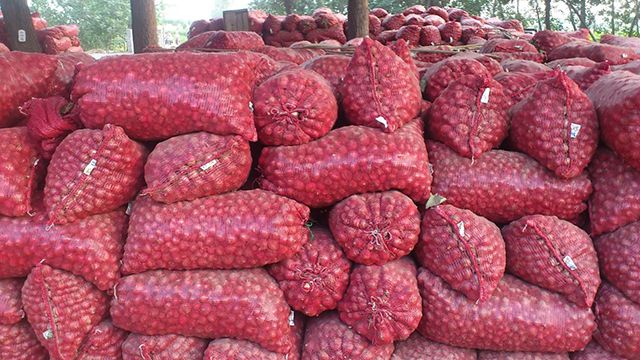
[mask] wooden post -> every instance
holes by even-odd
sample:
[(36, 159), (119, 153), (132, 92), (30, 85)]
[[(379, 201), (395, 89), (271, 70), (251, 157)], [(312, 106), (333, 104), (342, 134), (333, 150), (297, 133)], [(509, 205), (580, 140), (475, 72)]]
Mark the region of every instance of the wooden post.
[(131, 20), (133, 36), (134, 50), (135, 53), (140, 53), (145, 49), (149, 47), (158, 47), (157, 23), (154, 0), (130, 0), (131, 8)]
[(37, 38), (35, 30), (33, 26), (32, 20), (27, 0), (0, 0), (0, 6), (4, 17), (6, 34), (9, 42), (8, 46), (11, 50), (29, 52), (42, 52), (41, 46)]
[(348, 40), (358, 37), (366, 37), (369, 33), (369, 17), (368, 0), (349, 0), (348, 5), (348, 23), (347, 36)]

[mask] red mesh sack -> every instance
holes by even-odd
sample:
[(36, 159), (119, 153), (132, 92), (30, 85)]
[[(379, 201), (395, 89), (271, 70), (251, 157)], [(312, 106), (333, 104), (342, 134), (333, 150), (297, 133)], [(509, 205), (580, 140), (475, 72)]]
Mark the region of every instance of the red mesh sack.
[(122, 236), (126, 230), (126, 217), (124, 211), (120, 210), (104, 214), (91, 216), (71, 224), (49, 228), (47, 218), (40, 203), (34, 203), (35, 215), (17, 218), (0, 217), (0, 242), (2, 250), (0, 254), (0, 278), (27, 276), (33, 267), (42, 261), (47, 264), (73, 273), (96, 285), (101, 290), (111, 289), (119, 277), (119, 265), (124, 241)]
[(640, 359), (640, 304), (635, 303), (627, 298), (615, 288), (607, 283), (604, 283), (598, 293), (594, 307), (594, 311), (598, 328), (594, 334), (594, 338), (604, 349), (624, 358), (628, 360), (636, 360)]
[(403, 341), (399, 341), (395, 343), (395, 350), (390, 360), (427, 360), (431, 359), (462, 360), (477, 360), (476, 350), (460, 348), (447, 345), (431, 341), (421, 336), (418, 332), (414, 332), (409, 338)]
[(417, 67), (413, 59), (408, 42), (403, 39), (399, 39), (390, 45), (388, 45), (391, 50), (407, 64), (411, 67), (411, 72), (418, 76), (418, 72)]
[(403, 11), (403, 14), (406, 16), (412, 14), (421, 14), (426, 12), (426, 8), (422, 5), (414, 5), (407, 8)]
[(419, 14), (407, 14), (405, 18), (405, 25), (413, 25), (422, 26), (424, 23), (424, 18)]
[(312, 16), (316, 21), (318, 28), (323, 29), (327, 29), (333, 27), (340, 26), (341, 22), (340, 18), (330, 10), (326, 8), (321, 8), (315, 10), (312, 15)]
[(78, 353), (77, 360), (94, 360), (117, 359), (122, 359), (122, 345), (128, 336), (127, 332), (116, 327), (112, 324), (111, 320), (107, 319), (102, 321), (91, 330), (87, 335)]
[(39, 166), (39, 158), (36, 143), (29, 137), (27, 127), (14, 127), (16, 128), (0, 129), (0, 162), (3, 166), (0, 166), (0, 214), (4, 216), (22, 216), (32, 213), (32, 197), (37, 188), (42, 177), (42, 166)]
[(369, 15), (369, 37), (374, 38), (379, 34), (382, 32), (382, 28), (381, 21), (379, 18), (374, 15)]
[(548, 72), (552, 70), (547, 66), (537, 62), (527, 60), (515, 59), (505, 59), (501, 64), (505, 72), (516, 72), (531, 73)]
[(258, 53), (251, 51), (241, 51), (237, 53), (240, 57), (244, 58), (245, 62), (248, 66), (252, 68), (255, 73), (256, 77), (256, 85), (261, 83), (270, 77), (282, 70), (283, 66), (275, 60), (268, 56), (264, 54)]
[(0, 128), (8, 127), (14, 125), (21, 117), (19, 107), (32, 98), (37, 97), (39, 98), (48, 96), (50, 91), (51, 81), (58, 66), (58, 62), (55, 56), (40, 54), (14, 51), (0, 54), (0, 98)]
[[(286, 353), (292, 347), (291, 338), (285, 335), (289, 333), (289, 319), (290, 310), (278, 285), (263, 269), (243, 270), (151, 271), (122, 278), (116, 288), (116, 295), (111, 304), (111, 315), (113, 322), (117, 327), (137, 333), (151, 335), (175, 334), (208, 338), (230, 337), (252, 341), (271, 351)], [(178, 309), (189, 309), (188, 313), (174, 310)], [(155, 314), (165, 314), (161, 318)]]
[(281, 31), (282, 27), (282, 22), (284, 21), (285, 17), (286, 16), (278, 16), (270, 14), (269, 14), (265, 20), (263, 24), (263, 31), (266, 35), (270, 35), (275, 34)]
[(310, 31), (306, 36), (307, 40), (313, 43), (319, 43), (323, 41), (330, 40), (335, 40), (342, 44), (344, 44), (347, 40), (342, 26), (338, 25), (326, 29), (320, 28)]
[(530, 352), (511, 352), (489, 351), (479, 351), (478, 356), (478, 360), (569, 360), (569, 353), (552, 353)]
[[(367, 127), (349, 126), (330, 131), (327, 135), (311, 143), (288, 147), (272, 147), (263, 149), (259, 161), (259, 167), (262, 173), (261, 184), (262, 188), (297, 200), (312, 207), (321, 207), (331, 205), (353, 194), (398, 189), (417, 202), (425, 202), (429, 195), (431, 178), (428, 166), (429, 159), (424, 144), (421, 120), (416, 119), (391, 134)], [(314, 163), (313, 169), (308, 168), (309, 160)]]
[(302, 56), (296, 49), (288, 48), (281, 48), (270, 46), (265, 46), (265, 47), (258, 49), (253, 50), (266, 55), (277, 61), (288, 61), (296, 64), (300, 64), (306, 61)]
[(396, 33), (396, 40), (401, 39), (405, 40), (410, 47), (415, 47), (420, 45), (421, 27), (418, 25), (405, 25), (400, 28)]
[(462, 36), (461, 37), (461, 41), (466, 44), (472, 44), (477, 43), (482, 45), (487, 42), (485, 38), (486, 34), (486, 31), (479, 27), (467, 27), (463, 26)]
[(508, 59), (514, 59), (527, 60), (536, 62), (540, 63), (544, 63), (546, 59), (543, 53), (536, 52), (494, 52), (490, 54), (497, 60), (501, 62)]
[(248, 13), (249, 26), (249, 30), (260, 35), (262, 34), (263, 25), (266, 18), (268, 16), (266, 12), (261, 10), (250, 10)]
[(288, 31), (295, 31), (301, 19), (301, 16), (297, 14), (290, 14), (285, 16), (282, 22), (282, 29)]
[(159, 202), (169, 203), (225, 193), (239, 189), (245, 183), (251, 168), (251, 154), (248, 142), (238, 136), (223, 136), (202, 132), (198, 132), (174, 137), (159, 143), (149, 155), (144, 168), (144, 175), (148, 187), (142, 193)]
[(571, 79), (579, 86), (581, 90), (585, 91), (596, 81), (603, 76), (611, 73), (610, 65), (606, 62), (602, 62), (590, 67), (576, 66), (569, 66), (564, 68), (564, 70)]
[(100, 128), (109, 123), (122, 126), (131, 138), (143, 140), (162, 140), (176, 135), (197, 131), (206, 131), (222, 135), (236, 134), (254, 142), (257, 138), (249, 104), (251, 100), (255, 75), (240, 56), (233, 54), (207, 54), (187, 52), (173, 53), (157, 53), (110, 57), (82, 68), (77, 75), (71, 96), (80, 108), (80, 116), (84, 125), (90, 128)]
[(552, 61), (563, 58), (568, 58), (583, 57), (588, 58), (596, 62), (602, 62), (607, 61), (613, 65), (624, 64), (629, 62), (638, 58), (638, 57), (635, 53), (634, 49), (630, 48), (598, 43), (594, 43), (583, 41), (572, 41), (556, 48), (548, 54), (548, 60)]
[(305, 225), (309, 215), (309, 208), (294, 201), (259, 189), (230, 193), (169, 204), (160, 203), (144, 197), (138, 198), (133, 205), (123, 259), (122, 272), (126, 274), (137, 273), (155, 269), (181, 270), (198, 269), (220, 269), (251, 268), (281, 261), (294, 255), (308, 241), (309, 233)]
[(431, 25), (437, 27), (438, 27), (445, 24), (446, 22), (445, 18), (443, 18), (437, 15), (432, 14), (430, 15), (425, 16), (424, 21), (424, 25)]
[(636, 60), (626, 64), (613, 66), (612, 69), (615, 71), (628, 71), (637, 75), (640, 75), (640, 60)]
[(276, 264), (271, 265), (268, 269), (269, 273), (275, 278), (283, 292), (288, 304), (294, 309), (302, 312), (308, 316), (316, 316), (325, 311), (335, 309), (338, 303), (342, 298), (349, 282), (349, 275), (351, 264), (333, 238), (328, 230), (321, 228), (313, 228), (311, 238), (298, 253)]
[(417, 259), (420, 264), (439, 276), (453, 288), (463, 294), (472, 301), (483, 303), (492, 295), (505, 271), (505, 245), (498, 227), (488, 220), (469, 211), (449, 205), (437, 205), (426, 210), (422, 223), (422, 229), (415, 253)]
[(637, 222), (624, 226), (613, 232), (599, 237), (595, 241), (595, 245), (603, 277), (625, 295), (629, 299), (640, 305), (640, 262), (637, 261), (640, 259), (640, 222)]
[(4, 325), (0, 324), (0, 358), (4, 359), (19, 360), (45, 360), (49, 359), (49, 355), (46, 349), (40, 344), (33, 330), (26, 319), (18, 323), (10, 325)]
[(515, 30), (519, 32), (524, 32), (524, 28), (522, 24), (519, 20), (515, 19), (512, 19), (508, 20), (495, 22), (491, 22), (492, 25), (505, 29), (511, 29)]
[(0, 279), (0, 325), (10, 325), (19, 323), (25, 316), (25, 314), (22, 308), (21, 291), (24, 281), (23, 279), (17, 278), (10, 278), (6, 279)]
[(340, 320), (336, 312), (329, 312), (315, 318), (311, 318), (308, 323), (305, 331), (304, 344), (302, 358), (306, 360), (356, 359), (365, 360), (389, 360), (394, 350), (393, 344), (377, 345), (371, 344), (367, 339), (345, 324)]
[(494, 76), (504, 71), (503, 70), (502, 65), (497, 61), (490, 57), (486, 55), (470, 52), (466, 53), (462, 52), (454, 57), (473, 59), (481, 63), (493, 77)]
[(636, 37), (619, 36), (610, 34), (603, 34), (600, 39), (601, 44), (602, 43), (621, 46), (635, 48), (640, 48), (640, 38)]
[(536, 74), (524, 73), (503, 72), (494, 76), (494, 80), (500, 83), (503, 87), (503, 91), (510, 100), (509, 107), (513, 106), (529, 95), (530, 91), (534, 88), (538, 80), (539, 80), (546, 75), (540, 73)]
[(427, 14), (437, 15), (443, 19), (448, 19), (449, 15), (446, 9), (436, 6), (430, 6), (426, 11)]
[(356, 265), (350, 276), (349, 286), (343, 298), (338, 304), (338, 311), (341, 320), (359, 334), (365, 337), (374, 345), (391, 344), (395, 341), (407, 339), (416, 329), (422, 315), (421, 302), (416, 279), (416, 267), (410, 258), (406, 257), (377, 266)]
[(394, 14), (390, 14), (385, 17), (382, 21), (382, 27), (387, 30), (397, 30), (405, 24), (405, 16), (401, 13), (398, 13)]
[(338, 89), (346, 72), (349, 63), (351, 59), (347, 56), (339, 55), (323, 55), (307, 61), (301, 65), (302, 68), (314, 71), (324, 77), (330, 84), (335, 95), (338, 96)]
[(148, 336), (137, 334), (130, 334), (126, 339), (122, 345), (122, 360), (156, 359), (171, 360), (202, 360), (207, 346), (207, 340), (193, 337), (187, 337), (175, 335)]
[(543, 30), (535, 33), (532, 40), (532, 44), (536, 46), (540, 50), (546, 53), (550, 53), (551, 52), (558, 47), (570, 42), (574, 41), (576, 40), (572, 38), (559, 32), (548, 30)]
[[(376, 41), (380, 42), (382, 44), (386, 45), (391, 44), (394, 40), (395, 42), (397, 30), (386, 30), (384, 31), (383, 31), (375, 37)], [(356, 39), (353, 39), (349, 41), (352, 41)]]
[(475, 159), (483, 153), (499, 146), (508, 134), (509, 120), (508, 109), (509, 99), (504, 93), (501, 84), (489, 77), (479, 75), (466, 75), (450, 82), (433, 103), (428, 114), (427, 133), (431, 138), (441, 141), (463, 156)]
[(625, 360), (625, 359), (609, 352), (604, 349), (594, 340), (592, 340), (583, 351), (576, 352), (571, 355), (571, 360)]
[(507, 271), (530, 283), (545, 289), (562, 294), (570, 301), (582, 307), (590, 308), (592, 304), (601, 281), (598, 265), (598, 258), (590, 237), (581, 229), (569, 222), (561, 220), (554, 216), (533, 215), (524, 217), (510, 224), (502, 229), (502, 234), (506, 245), (507, 257)]
[(263, 47), (265, 45), (262, 37), (254, 32), (248, 31), (217, 31), (212, 33), (208, 40), (204, 45), (205, 48), (218, 49), (243, 50), (249, 50)]
[(561, 295), (552, 293), (522, 281), (510, 275), (505, 275), (491, 297), (484, 304), (478, 304), (452, 289), (441, 279), (422, 267), (418, 275), (418, 282), (423, 301), (423, 317), (418, 329), (422, 335), (432, 340), (455, 346), (501, 351), (519, 351), (564, 352), (583, 349), (590, 340), (596, 325), (593, 314), (590, 309), (583, 309), (565, 299)]
[(379, 18), (383, 18), (387, 16), (388, 14), (387, 10), (386, 10), (382, 8), (374, 8), (370, 10), (370, 14), (372, 14)]
[[(558, 67), (563, 68), (570, 66), (579, 66), (590, 67), (597, 64), (599, 64), (590, 59), (586, 58), (579, 57), (577, 58), (572, 58), (560, 59), (547, 62), (548, 63), (544, 64), (550, 68), (554, 69)], [(618, 65), (621, 66), (626, 66), (624, 65)]]
[(345, 114), (350, 123), (384, 129), (385, 132), (394, 132), (412, 119), (419, 115), (421, 99), (420, 86), (417, 78), (409, 65), (402, 61), (393, 51), (374, 40), (365, 38), (360, 46), (356, 48), (355, 52), (349, 65), (341, 86), (342, 103)]
[(592, 191), (591, 183), (585, 174), (569, 180), (559, 179), (552, 173), (524, 154), (499, 150), (493, 150), (485, 153), (474, 161), (460, 156), (444, 145), (436, 142), (428, 142), (428, 149), (432, 166), (434, 170), (432, 192), (444, 196), (451, 205), (467, 209), (496, 223), (506, 223), (527, 215), (540, 214), (557, 216), (563, 219), (574, 219), (586, 209), (586, 202)]
[(253, 100), (255, 123), (258, 133), (258, 138), (263, 144), (272, 146), (281, 145), (297, 145), (307, 143), (323, 136), (331, 130), (338, 116), (338, 107), (336, 98), (330, 85), (322, 76), (310, 70), (294, 69), (282, 72), (266, 80), (254, 90)]
[[(475, 75), (479, 77), (483, 77), (489, 79), (492, 77), (488, 70), (478, 61), (474, 59), (466, 57), (450, 57), (431, 66), (425, 73), (421, 81), (425, 84), (424, 93), (426, 100), (433, 101), (447, 88), (449, 84), (465, 75)], [(422, 58), (418, 57), (419, 61)]]
[(78, 116), (77, 106), (75, 107), (63, 97), (57, 96), (42, 99), (36, 98), (30, 100), (22, 107), (22, 111), (27, 117), (27, 128), (29, 137), (34, 141), (39, 155), (45, 159), (50, 160), (57, 147), (67, 135), (81, 127), (81, 123)]
[(485, 20), (479, 17), (469, 16), (464, 16), (460, 18), (460, 22), (463, 27), (475, 27), (480, 28), (484, 25), (485, 21)]
[(462, 27), (460, 23), (454, 21), (450, 21), (438, 26), (439, 32), (440, 30), (441, 37), (444, 42), (449, 44), (453, 44), (460, 40), (462, 35)]
[(479, 52), (482, 53), (505, 52), (537, 52), (537, 48), (525, 40), (515, 39), (506, 39), (496, 38), (488, 41), (480, 48)]
[(0, 42), (0, 53), (10, 52), (11, 51), (5, 44)]
[(440, 33), (437, 27), (432, 25), (428, 25), (421, 28), (420, 39), (420, 45), (425, 46), (432, 46), (440, 44), (442, 40)]
[(205, 19), (201, 19), (203, 20), (197, 20), (191, 23), (187, 35), (187, 39), (190, 39), (199, 35), (207, 31), (209, 26), (210, 21)]
[(108, 124), (101, 130), (80, 129), (67, 136), (57, 148), (49, 164), (44, 193), (44, 200), (51, 224), (67, 224), (92, 215), (112, 211), (132, 200), (143, 183), (143, 170), (147, 152), (144, 146), (129, 139), (122, 128)]
[(316, 29), (317, 25), (315, 20), (312, 16), (302, 15), (300, 18), (296, 28), (299, 31), (304, 34), (306, 34), (311, 31)]
[(83, 52), (70, 52), (57, 55), (57, 67), (54, 74), (54, 78), (50, 84), (51, 90), (47, 96), (54, 96), (58, 95), (69, 99), (73, 84), (75, 75), (80, 67), (86, 65), (90, 65), (96, 61), (92, 56)]
[(37, 265), (26, 279), (22, 292), (22, 298), (25, 312), (32, 327), (39, 341), (49, 352), (52, 359), (75, 359), (86, 335), (100, 322), (108, 310), (108, 297), (90, 283), (81, 278), (66, 271), (55, 269), (47, 265)]
[(589, 163), (598, 145), (598, 120), (594, 107), (590, 100), (568, 76), (559, 70), (555, 70), (554, 74), (550, 78), (539, 81), (536, 85), (523, 100), (510, 109), (511, 117), (510, 141), (515, 148), (529, 155), (560, 177), (570, 179), (580, 175)]
[(640, 142), (638, 138), (640, 134), (640, 76), (624, 71), (616, 71), (608, 75), (603, 76), (588, 89), (587, 93), (597, 111), (601, 132), (601, 136), (604, 143), (615, 152), (628, 164), (640, 171)]
[(409, 254), (417, 243), (420, 230), (420, 216), (417, 208), (410, 198), (398, 191), (389, 191), (385, 192), (361, 194), (351, 196), (334, 206), (329, 215), (329, 224), (333, 234), (349, 259), (358, 263), (366, 265), (381, 265)]

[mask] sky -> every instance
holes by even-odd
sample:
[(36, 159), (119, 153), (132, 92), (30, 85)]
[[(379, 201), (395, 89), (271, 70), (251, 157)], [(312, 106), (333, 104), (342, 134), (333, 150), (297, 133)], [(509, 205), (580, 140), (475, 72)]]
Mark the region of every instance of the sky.
[(190, 21), (222, 15), (221, 3), (226, 3), (230, 4), (228, 9), (239, 9), (248, 7), (250, 0), (232, 0), (228, 1), (212, 0), (163, 0), (165, 9), (164, 14), (164, 19), (177, 20), (186, 20)]

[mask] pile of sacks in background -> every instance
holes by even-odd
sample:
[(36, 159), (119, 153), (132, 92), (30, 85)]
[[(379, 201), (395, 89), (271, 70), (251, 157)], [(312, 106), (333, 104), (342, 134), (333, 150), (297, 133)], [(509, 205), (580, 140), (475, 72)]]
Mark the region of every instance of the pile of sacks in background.
[[(82, 52), (79, 36), (79, 29), (77, 25), (60, 25), (51, 27), (47, 27), (47, 22), (42, 18), (38, 12), (31, 13), (34, 28), (39, 42), (42, 47), (44, 53), (49, 54), (58, 54), (66, 52)], [(2, 13), (0, 13), (0, 52), (10, 51)]]
[(61, 68), (62, 59), (80, 54), (51, 55), (14, 53), (0, 54), (0, 133), (3, 162), (0, 179), (0, 358), (14, 359), (284, 359), (613, 359), (640, 360), (640, 141), (640, 76), (634, 39), (606, 37), (621, 46), (576, 39), (569, 34), (540, 32), (528, 40), (499, 38), (488, 40), (477, 53), (436, 53), (417, 61), (404, 38), (385, 45), (370, 38), (355, 40), (353, 54), (326, 54), (320, 50), (255, 46), (263, 39), (255, 33), (217, 31), (209, 40), (233, 52), (209, 53), (182, 51), (108, 57), (97, 61), (78, 59)]

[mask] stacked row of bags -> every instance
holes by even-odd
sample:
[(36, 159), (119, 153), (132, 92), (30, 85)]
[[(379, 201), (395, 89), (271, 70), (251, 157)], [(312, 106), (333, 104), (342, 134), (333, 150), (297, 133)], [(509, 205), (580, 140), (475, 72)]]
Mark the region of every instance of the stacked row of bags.
[[(369, 37), (376, 39), (384, 44), (400, 39), (407, 41), (411, 47), (419, 46), (479, 44), (493, 38), (520, 37), (529, 39), (531, 35), (525, 34), (521, 22), (515, 19), (504, 21), (493, 18), (487, 19), (471, 15), (462, 9), (452, 8), (443, 8), (435, 6), (427, 8), (421, 5), (414, 5), (400, 13), (392, 14), (382, 8), (372, 9), (369, 14)], [(253, 39), (262, 38), (267, 46), (286, 47), (293, 45), (307, 45), (311, 43), (317, 43), (330, 46), (338, 46), (347, 43), (346, 33), (348, 24), (346, 17), (327, 8), (318, 8), (309, 15), (291, 14), (284, 16), (268, 14), (260, 10), (251, 10), (248, 14), (250, 35), (245, 35)], [(222, 17), (209, 20), (199, 20), (192, 23), (188, 33), (188, 41), (183, 46), (211, 47), (213, 43), (208, 43), (206, 39), (225, 29)], [(569, 34), (581, 38), (585, 37), (584, 31)]]
[[(59, 54), (67, 52), (82, 52), (79, 36), (79, 27), (76, 25), (60, 25), (49, 27), (47, 21), (41, 17), (37, 11), (31, 14), (32, 23), (38, 40), (45, 54)], [(5, 22), (1, 12), (0, 13), (0, 53), (10, 51), (9, 44), (7, 37)]]
[(387, 47), (369, 38), (361, 40), (353, 56), (320, 55), (288, 65), (263, 53), (244, 51), (211, 54), (184, 52), (110, 57), (95, 62), (78, 58), (71, 67), (76, 74), (69, 92), (55, 92), (58, 67), (45, 66), (52, 56), (14, 52), (0, 55), (8, 70), (2, 73), (3, 166), (0, 172), (0, 359), (29, 359), (638, 359), (640, 355), (640, 316), (638, 246), (640, 170), (637, 136), (639, 76), (612, 66), (588, 86), (570, 78), (570, 65), (587, 60), (569, 58), (544, 65), (523, 60), (496, 61), (492, 54), (456, 54), (419, 70), (404, 39)]

